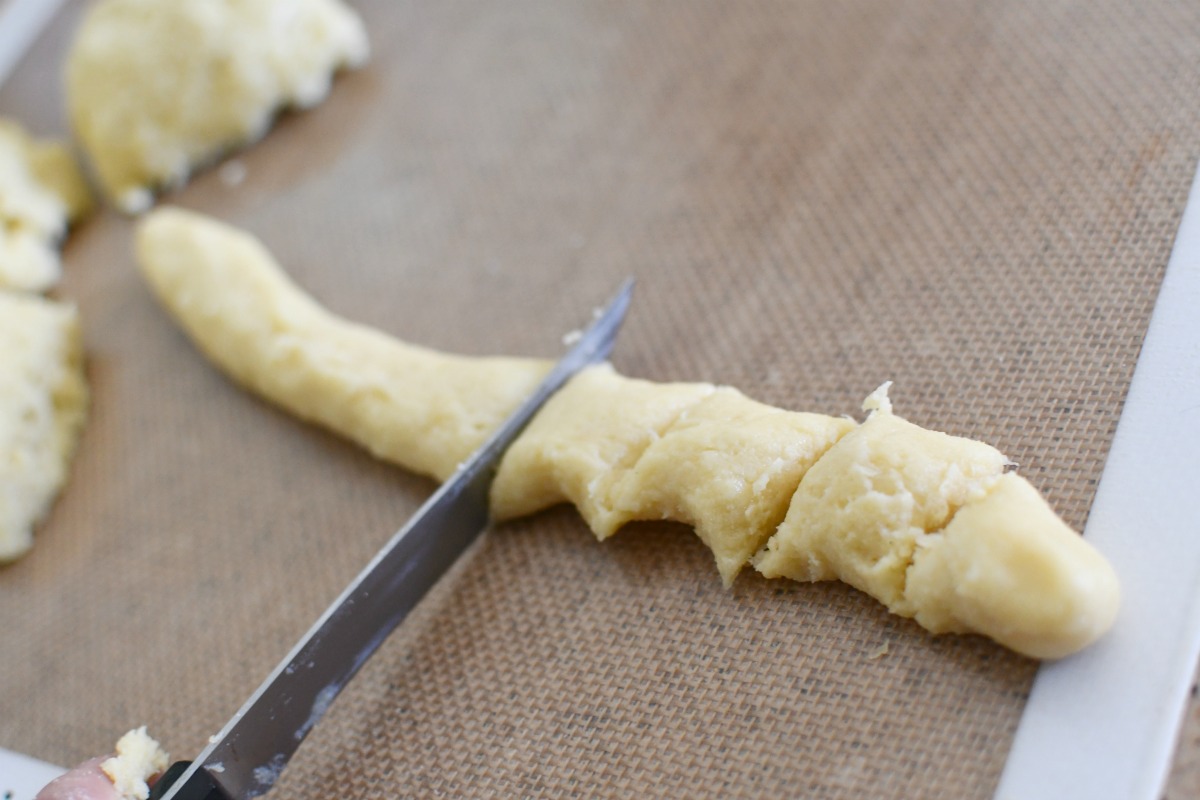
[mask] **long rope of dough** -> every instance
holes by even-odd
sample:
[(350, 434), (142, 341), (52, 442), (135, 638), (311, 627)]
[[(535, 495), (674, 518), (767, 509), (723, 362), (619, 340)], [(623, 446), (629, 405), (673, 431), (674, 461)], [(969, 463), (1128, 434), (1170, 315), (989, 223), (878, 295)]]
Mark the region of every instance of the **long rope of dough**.
[[(601, 540), (633, 520), (668, 519), (690, 524), (713, 553), (727, 585), (748, 562), (766, 577), (846, 581), (933, 632), (978, 632), (1033, 658), (1058, 658), (1083, 648), (1111, 627), (1120, 600), (1116, 575), (1103, 557), (1058, 518), (1030, 483), (1008, 469), (1007, 458), (987, 444), (920, 428), (893, 414), (885, 386), (868, 397), (866, 422), (776, 409), (749, 399), (735, 389), (699, 383), (662, 384), (624, 377), (605, 365), (584, 371), (552, 398), (504, 457), (493, 488), (492, 513), (501, 520), (571, 501)], [(139, 265), (158, 297), (208, 357), (236, 381), (302, 418), (318, 423), (411, 470), (443, 480), (532, 389), (550, 365), (539, 360), (459, 357), (417, 347), (332, 315), (295, 287), (256, 238), (195, 213), (162, 207), (140, 220), (136, 242)]]

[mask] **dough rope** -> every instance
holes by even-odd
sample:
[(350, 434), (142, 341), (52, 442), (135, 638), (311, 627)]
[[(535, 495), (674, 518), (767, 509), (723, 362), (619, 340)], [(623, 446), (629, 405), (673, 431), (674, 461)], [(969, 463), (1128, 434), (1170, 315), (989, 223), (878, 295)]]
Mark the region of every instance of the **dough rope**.
[[(711, 549), (727, 585), (747, 562), (767, 577), (846, 581), (933, 632), (978, 632), (1033, 658), (1057, 658), (1076, 651), (1105, 633), (1115, 617), (1119, 593), (1115, 574), (1104, 558), (1059, 519), (1031, 485), (1010, 471), (1005, 456), (986, 444), (919, 428), (893, 414), (884, 387), (868, 398), (866, 422), (776, 409), (749, 399), (735, 389), (700, 383), (659, 384), (625, 377), (604, 365), (580, 373), (549, 401), (502, 460), (491, 497), (497, 520), (527, 514), (564, 501), (573, 503), (601, 540), (632, 520), (667, 519), (688, 523)], [(442, 480), (529, 391), (549, 366), (544, 361), (452, 356), (406, 344), (328, 313), (292, 284), (254, 237), (197, 214), (162, 207), (138, 222), (136, 253), (143, 273), (161, 301), (211, 360), (235, 380), (302, 417), (344, 434), (383, 458)]]

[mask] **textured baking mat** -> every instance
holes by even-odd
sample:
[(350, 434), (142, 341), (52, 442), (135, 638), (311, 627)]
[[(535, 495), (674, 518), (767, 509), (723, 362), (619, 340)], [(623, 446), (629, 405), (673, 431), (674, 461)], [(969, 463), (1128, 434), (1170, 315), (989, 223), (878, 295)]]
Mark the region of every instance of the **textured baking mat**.
[[(1179, 65), (1197, 62), (1200, 10), (1192, 3), (937, 3), (451, 2), (362, 3), (376, 56), (315, 111), (285, 116), (268, 139), (238, 156), (244, 181), (209, 172), (170, 199), (257, 232), (299, 282), (333, 310), (420, 343), (458, 352), (549, 355), (624, 275), (638, 277), (638, 295), (614, 361), (639, 378), (723, 381), (776, 406), (855, 414), (863, 396), (890, 378), (898, 411), (923, 425), (991, 441), (1011, 456), (1073, 526), (1084, 524), (1200, 152), (1200, 101)], [(299, 753), (277, 791), (285, 797), (620, 796), (990, 797), (998, 779), (1036, 666), (976, 637), (932, 637), (847, 587), (743, 579), (724, 591), (707, 552), (683, 526), (637, 525), (598, 545), (573, 512), (563, 508), (493, 530), (369, 664)], [(432, 486), (276, 411), (232, 386), (202, 360), (151, 299), (132, 267), (129, 221), (107, 213), (83, 226), (68, 243), (65, 295), (80, 302), (95, 402), (71, 481), (28, 558), (0, 572), (0, 745), (66, 764), (106, 750), (123, 730), (144, 722), (177, 755), (195, 753)], [(0, 108), (45, 132), (63, 130), (58, 70), (81, 5), (71, 4), (0, 94)], [(1193, 734), (1183, 745), (1170, 791), (1181, 798), (1200, 791)]]

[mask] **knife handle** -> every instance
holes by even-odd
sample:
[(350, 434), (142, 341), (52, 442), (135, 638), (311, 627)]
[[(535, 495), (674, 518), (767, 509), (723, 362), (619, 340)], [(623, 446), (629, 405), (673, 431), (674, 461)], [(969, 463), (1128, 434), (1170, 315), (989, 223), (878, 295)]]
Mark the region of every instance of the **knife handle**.
[[(229, 800), (204, 769), (197, 769), (187, 783), (180, 786), (171, 800)], [(160, 800), (178, 781), (191, 765), (192, 761), (177, 761), (170, 765), (151, 789), (148, 800)]]

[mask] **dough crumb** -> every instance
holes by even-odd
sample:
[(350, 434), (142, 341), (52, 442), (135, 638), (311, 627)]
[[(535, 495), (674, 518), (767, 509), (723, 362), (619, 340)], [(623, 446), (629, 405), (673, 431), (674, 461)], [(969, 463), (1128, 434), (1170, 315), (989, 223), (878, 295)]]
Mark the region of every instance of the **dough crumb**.
[(889, 644), (885, 642), (873, 650), (871, 652), (867, 657), (868, 660), (879, 660), (888, 654), (889, 650)]
[(862, 411), (872, 413), (877, 412), (887, 414), (893, 413), (893, 407), (888, 395), (889, 390), (892, 385), (893, 381), (886, 381), (863, 400)]
[(169, 758), (158, 742), (148, 735), (146, 727), (142, 726), (123, 735), (116, 744), (116, 755), (103, 762), (101, 769), (110, 779), (124, 800), (147, 800), (150, 791), (148, 783), (150, 779), (167, 769)]
[(218, 176), (222, 183), (229, 187), (235, 187), (244, 182), (248, 171), (244, 163), (238, 159), (231, 159), (222, 164), (218, 171)]

